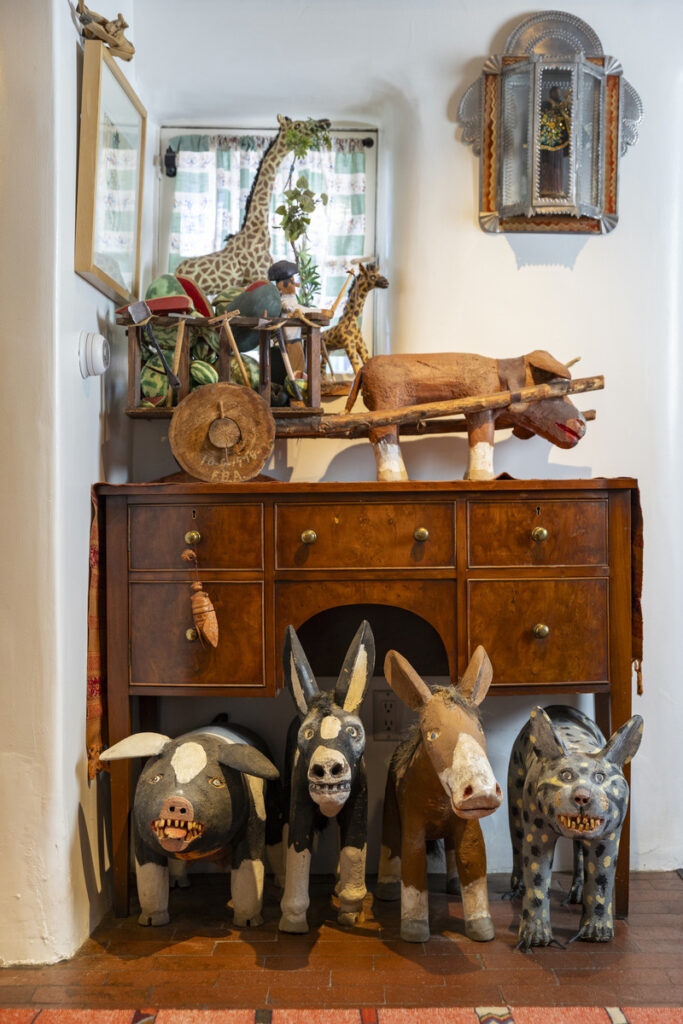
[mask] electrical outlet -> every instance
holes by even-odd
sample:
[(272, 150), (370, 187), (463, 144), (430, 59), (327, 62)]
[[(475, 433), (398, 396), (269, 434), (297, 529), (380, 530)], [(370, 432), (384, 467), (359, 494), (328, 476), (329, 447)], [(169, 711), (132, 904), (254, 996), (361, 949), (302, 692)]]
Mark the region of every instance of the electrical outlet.
[(384, 689), (373, 691), (373, 739), (378, 740), (396, 740), (400, 738), (402, 726), (401, 719), (401, 703), (393, 691)]

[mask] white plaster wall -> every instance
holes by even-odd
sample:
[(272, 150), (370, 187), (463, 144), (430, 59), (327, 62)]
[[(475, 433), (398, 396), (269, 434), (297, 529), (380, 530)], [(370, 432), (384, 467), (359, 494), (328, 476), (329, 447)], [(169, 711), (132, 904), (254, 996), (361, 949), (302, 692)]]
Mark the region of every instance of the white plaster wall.
[[(682, 154), (677, 115), (683, 97), (682, 8), (674, 2), (655, 0), (645, 9), (635, 0), (572, 4), (569, 9), (593, 27), (643, 99), (646, 113), (640, 140), (621, 164), (620, 223), (611, 235), (595, 239), (490, 237), (476, 223), (478, 163), (461, 141), (455, 121), (458, 102), (489, 53), (501, 52), (507, 34), (528, 12), (509, 1), (386, 0), (279, 4), (272, 0), (254, 0), (247, 6), (200, 0), (193, 8), (195, 23), (212, 29), (185, 37), (182, 58), (168, 75), (167, 40), (186, 14), (181, 0), (167, 0), (161, 25), (154, 0), (136, 0), (141, 90), (161, 123), (272, 123), (276, 112), (377, 125), (380, 130), (379, 249), (391, 286), (380, 302), (380, 348), (395, 351), (465, 350), (506, 357), (543, 346), (564, 360), (581, 354), (580, 374), (605, 373), (607, 390), (586, 397), (583, 407), (596, 407), (599, 416), (575, 451), (563, 452), (539, 440), (501, 440), (496, 447), (496, 469), (520, 477), (637, 476), (641, 484), (646, 528), (643, 608), (645, 619), (644, 697), (634, 697), (634, 708), (646, 718), (644, 741), (634, 766), (632, 867), (668, 869), (683, 864), (683, 834), (678, 787), (683, 770), (683, 697), (682, 596), (680, 414), (681, 371), (679, 306)], [(292, 481), (372, 479), (375, 464), (366, 442), (302, 441), (279, 443), (267, 472)], [(415, 479), (449, 479), (463, 475), (465, 440), (444, 437), (403, 443), (409, 474)], [(498, 778), (504, 779), (507, 751), (529, 708), (525, 698), (490, 700), (487, 712), (489, 746)], [(134, 479), (145, 479), (173, 468), (163, 429), (141, 423), (135, 440)], [(491, 868), (507, 871), (511, 860), (504, 813), (485, 820)], [(232, 47), (226, 60), (223, 45), (237, 32), (242, 45)]]
[[(0, 755), (0, 799), (4, 821), (15, 823), (0, 830), (0, 914), (6, 923), (0, 935), (0, 962), (50, 962), (73, 954), (109, 904), (106, 781), (88, 785), (85, 756), (88, 549), (91, 485), (99, 479), (126, 480), (130, 458), (128, 421), (124, 414), (128, 349), (123, 331), (114, 327), (113, 303), (73, 272), (80, 67), (80, 55), (68, 5), (57, 0), (35, 0), (29, 5), (0, 5), (0, 54), (3, 120), (0, 195), (3, 228), (0, 255), (3, 319), (1, 337), (3, 357), (3, 487), (0, 491), (0, 535), (3, 539), (3, 607), (0, 624), (5, 661), (2, 678), (3, 740)], [(104, 378), (81, 379), (78, 363), (79, 331), (101, 331), (112, 343), (112, 368)], [(146, 236), (151, 237), (151, 202)]]

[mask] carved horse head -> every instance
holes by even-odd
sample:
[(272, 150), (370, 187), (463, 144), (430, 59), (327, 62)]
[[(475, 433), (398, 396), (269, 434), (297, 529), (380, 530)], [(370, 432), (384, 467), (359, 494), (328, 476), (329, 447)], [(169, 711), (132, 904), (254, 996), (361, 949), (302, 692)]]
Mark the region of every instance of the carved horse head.
[(420, 740), (435, 772), (450, 801), (453, 812), (460, 818), (481, 818), (494, 812), (502, 803), (502, 791), (495, 778), (486, 754), (486, 744), (477, 709), (488, 691), (492, 678), (492, 666), (484, 648), (478, 646), (462, 678), (457, 685), (431, 689), (421, 678), (407, 660), (395, 651), (388, 651), (384, 667), (388, 683), (400, 699), (418, 713)]

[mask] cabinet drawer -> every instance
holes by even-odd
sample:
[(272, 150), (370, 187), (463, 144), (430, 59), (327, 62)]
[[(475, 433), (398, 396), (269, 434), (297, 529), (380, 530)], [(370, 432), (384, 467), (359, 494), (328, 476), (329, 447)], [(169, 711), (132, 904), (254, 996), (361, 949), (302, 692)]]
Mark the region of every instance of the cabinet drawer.
[[(130, 570), (168, 570), (189, 569), (188, 563), (182, 560), (181, 553), (189, 546), (197, 552), (200, 569), (261, 569), (263, 564), (262, 543), (262, 508), (260, 504), (248, 505), (162, 505), (142, 504), (129, 507)], [(185, 538), (190, 531), (198, 532), (200, 539), (191, 545)]]
[(355, 568), (428, 568), (450, 566), (454, 561), (454, 507), (452, 503), (357, 503), (335, 504), (279, 504), (276, 508), (276, 529), (277, 569)]
[(264, 687), (263, 585), (257, 582), (229, 583), (206, 582), (204, 588), (215, 608), (219, 627), (219, 642), (217, 648), (202, 644), (199, 640), (188, 641), (185, 631), (193, 626), (189, 586), (184, 583), (130, 583), (130, 681), (132, 685), (188, 686), (199, 685)]
[(607, 502), (603, 500), (548, 501), (542, 499), (514, 501), (468, 501), (468, 563), (470, 567), (507, 566), (599, 565), (607, 563)]
[[(485, 647), (492, 661), (494, 684), (545, 684), (603, 682), (608, 681), (608, 579), (568, 579), (564, 580), (500, 580), (468, 581), (468, 646), (470, 655), (479, 643)], [(534, 627), (545, 626), (548, 630), (546, 637), (535, 636)]]

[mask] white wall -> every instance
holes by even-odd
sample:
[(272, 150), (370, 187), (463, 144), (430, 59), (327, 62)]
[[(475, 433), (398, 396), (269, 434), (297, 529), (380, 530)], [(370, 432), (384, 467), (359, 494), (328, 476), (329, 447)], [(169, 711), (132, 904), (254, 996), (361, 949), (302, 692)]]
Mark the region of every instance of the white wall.
[[(665, 0), (653, 0), (646, 13), (636, 0), (576, 4), (570, 10), (590, 23), (643, 98), (646, 115), (640, 141), (622, 163), (619, 227), (608, 237), (586, 240), (488, 237), (475, 224), (477, 162), (459, 140), (454, 118), (458, 101), (490, 52), (500, 52), (508, 31), (527, 13), (508, 1), (386, 0), (281, 4), (268, 0), (242, 4), (195, 0), (190, 14), (182, 0), (130, 0), (125, 12), (138, 53), (125, 71), (156, 123), (273, 123), (276, 112), (377, 125), (380, 129), (383, 265), (391, 282), (381, 323), (393, 351), (476, 350), (501, 357), (544, 346), (562, 358), (583, 354), (582, 373), (605, 373), (608, 389), (593, 398), (599, 417), (576, 451), (562, 454), (539, 441), (499, 443), (495, 465), (518, 476), (637, 475), (641, 481), (645, 518), (645, 696), (633, 701), (646, 720), (645, 737), (633, 771), (633, 867), (669, 868), (683, 864), (683, 828), (676, 785), (683, 773), (681, 620), (683, 564), (678, 513), (682, 498), (677, 396), (683, 384), (679, 351), (680, 196), (683, 164), (675, 118), (682, 100), (680, 45), (683, 9)], [(75, 35), (63, 0), (35, 0), (29, 5), (0, 5), (0, 84), (4, 126), (0, 179), (4, 448), (0, 519), (4, 567), (2, 647), (6, 654), (3, 688), (2, 802), (16, 824), (0, 833), (0, 916), (9, 923), (0, 939), (0, 961), (50, 961), (73, 952), (103, 908), (104, 853), (97, 788), (86, 785), (84, 752), (87, 559), (90, 485), (96, 478), (123, 479), (129, 468), (148, 479), (172, 467), (163, 433), (150, 423), (131, 426), (121, 412), (125, 402), (125, 345), (114, 339), (115, 366), (104, 384), (79, 379), (76, 358), (78, 330), (110, 329), (113, 305), (72, 273), (77, 111)], [(372, 478), (374, 466), (367, 444), (312, 441), (279, 445), (273, 470), (277, 476), (303, 480)], [(438, 438), (405, 443), (410, 475), (421, 479), (458, 477), (465, 463), (462, 441)], [(521, 697), (490, 701), (487, 730), (497, 773), (504, 778), (506, 751), (528, 708)], [(504, 814), (486, 821), (491, 868), (510, 866)], [(371, 752), (377, 793), (382, 752)], [(150, 190), (144, 212), (151, 224)]]

